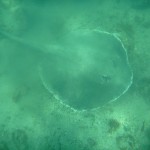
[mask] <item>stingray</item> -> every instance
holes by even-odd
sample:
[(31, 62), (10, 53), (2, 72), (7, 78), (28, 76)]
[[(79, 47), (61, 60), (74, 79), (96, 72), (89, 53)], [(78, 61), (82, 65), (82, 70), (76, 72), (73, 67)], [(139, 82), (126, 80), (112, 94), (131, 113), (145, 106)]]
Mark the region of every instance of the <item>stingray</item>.
[(46, 88), (55, 98), (59, 100), (64, 104), (76, 110), (85, 110), (92, 109), (104, 106), (108, 103), (116, 100), (127, 91), (132, 83), (132, 73), (127, 54), (126, 50), (123, 45), (120, 39), (112, 34), (106, 32), (91, 30), (75, 30), (77, 31), (72, 31), (61, 37), (61, 41), (60, 39), (58, 45), (59, 48), (53, 48), (54, 53), (50, 53), (44, 60), (41, 64), (40, 68), (40, 75), (43, 83)]
[(24, 45), (28, 46), (32, 50), (39, 52), (40, 50), (42, 59), (40, 57), (39, 74), (42, 82), (44, 86), (53, 97), (58, 100), (65, 105), (70, 107), (76, 110), (85, 110), (97, 108), (104, 106), (109, 103), (116, 100), (126, 92), (129, 88), (132, 83), (132, 79), (133, 77), (126, 50), (123, 44), (120, 39), (116, 36), (112, 34), (106, 32), (95, 30), (85, 30), (77, 30), (71, 31), (61, 35), (58, 41), (56, 40), (48, 45), (44, 43), (35, 43), (20, 37), (15, 36), (1, 31), (0, 33), (6, 37)]

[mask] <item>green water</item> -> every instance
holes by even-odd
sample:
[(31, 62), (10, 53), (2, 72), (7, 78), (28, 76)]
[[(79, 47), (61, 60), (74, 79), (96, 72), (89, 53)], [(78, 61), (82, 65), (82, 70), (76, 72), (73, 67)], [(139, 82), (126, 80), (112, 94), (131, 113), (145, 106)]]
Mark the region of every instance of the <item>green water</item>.
[(116, 0), (58, 0), (54, 1), (50, 0), (0, 0), (0, 150), (150, 150), (150, 97), (149, 93), (150, 89), (150, 54), (149, 52), (150, 46), (149, 42), (150, 38), (150, 2), (147, 0), (130, 1)]

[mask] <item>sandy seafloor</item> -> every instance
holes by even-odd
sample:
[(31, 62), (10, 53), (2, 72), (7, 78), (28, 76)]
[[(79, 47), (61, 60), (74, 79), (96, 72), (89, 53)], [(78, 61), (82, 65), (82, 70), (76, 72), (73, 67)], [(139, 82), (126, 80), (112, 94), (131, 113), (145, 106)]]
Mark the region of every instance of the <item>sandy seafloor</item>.
[[(36, 57), (36, 49), (31, 55), (27, 64), (23, 64), (22, 60), (25, 60), (24, 54), (14, 53), (14, 48), (8, 45), (15, 42), (0, 34), (0, 150), (149, 150), (150, 148), (150, 66), (150, 2), (147, 0), (124, 0), (112, 0), (82, 1), (83, 0), (74, 2), (78, 5), (69, 5), (69, 9), (66, 8), (68, 1), (60, 2), (62, 1), (55, 2), (58, 7), (61, 18), (63, 18), (63, 26), (67, 29), (81, 29), (79, 28), (104, 30), (111, 33), (117, 33), (127, 50), (134, 77), (132, 86), (125, 94), (116, 101), (102, 108), (97, 109), (93, 111), (83, 111), (85, 112), (74, 111), (63, 105), (57, 100), (53, 99), (49, 92), (44, 87), (39, 76)], [(0, 31), (5, 31), (11, 34), (22, 34), (28, 24), (26, 20), (27, 15), (24, 11), (22, 1), (16, 0), (0, 0)], [(34, 3), (40, 5), (46, 1), (41, 2), (34, 0)], [(30, 7), (30, 1), (28, 1), (28, 7)]]

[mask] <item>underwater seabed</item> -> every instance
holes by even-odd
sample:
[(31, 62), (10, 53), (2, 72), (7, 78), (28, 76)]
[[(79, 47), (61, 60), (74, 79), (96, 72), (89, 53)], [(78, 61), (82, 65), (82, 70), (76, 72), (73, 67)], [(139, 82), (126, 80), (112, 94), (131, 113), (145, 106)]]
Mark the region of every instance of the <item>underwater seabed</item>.
[(58, 5), (55, 1), (50, 7), (50, 15), (48, 12), (49, 8), (47, 4), (48, 0), (40, 1), (22, 1), (23, 5), (18, 1), (9, 0), (5, 1), (0, 1), (0, 17), (1, 15), (0, 30), (0, 150), (86, 150), (150, 150), (150, 109), (149, 90), (150, 88), (149, 67), (150, 62), (149, 47), (150, 32), (149, 25), (149, 19), (148, 0), (135, 2), (115, 0), (111, 1), (94, 1), (94, 4), (88, 1), (78, 2), (73, 2), (74, 6), (62, 4)]

